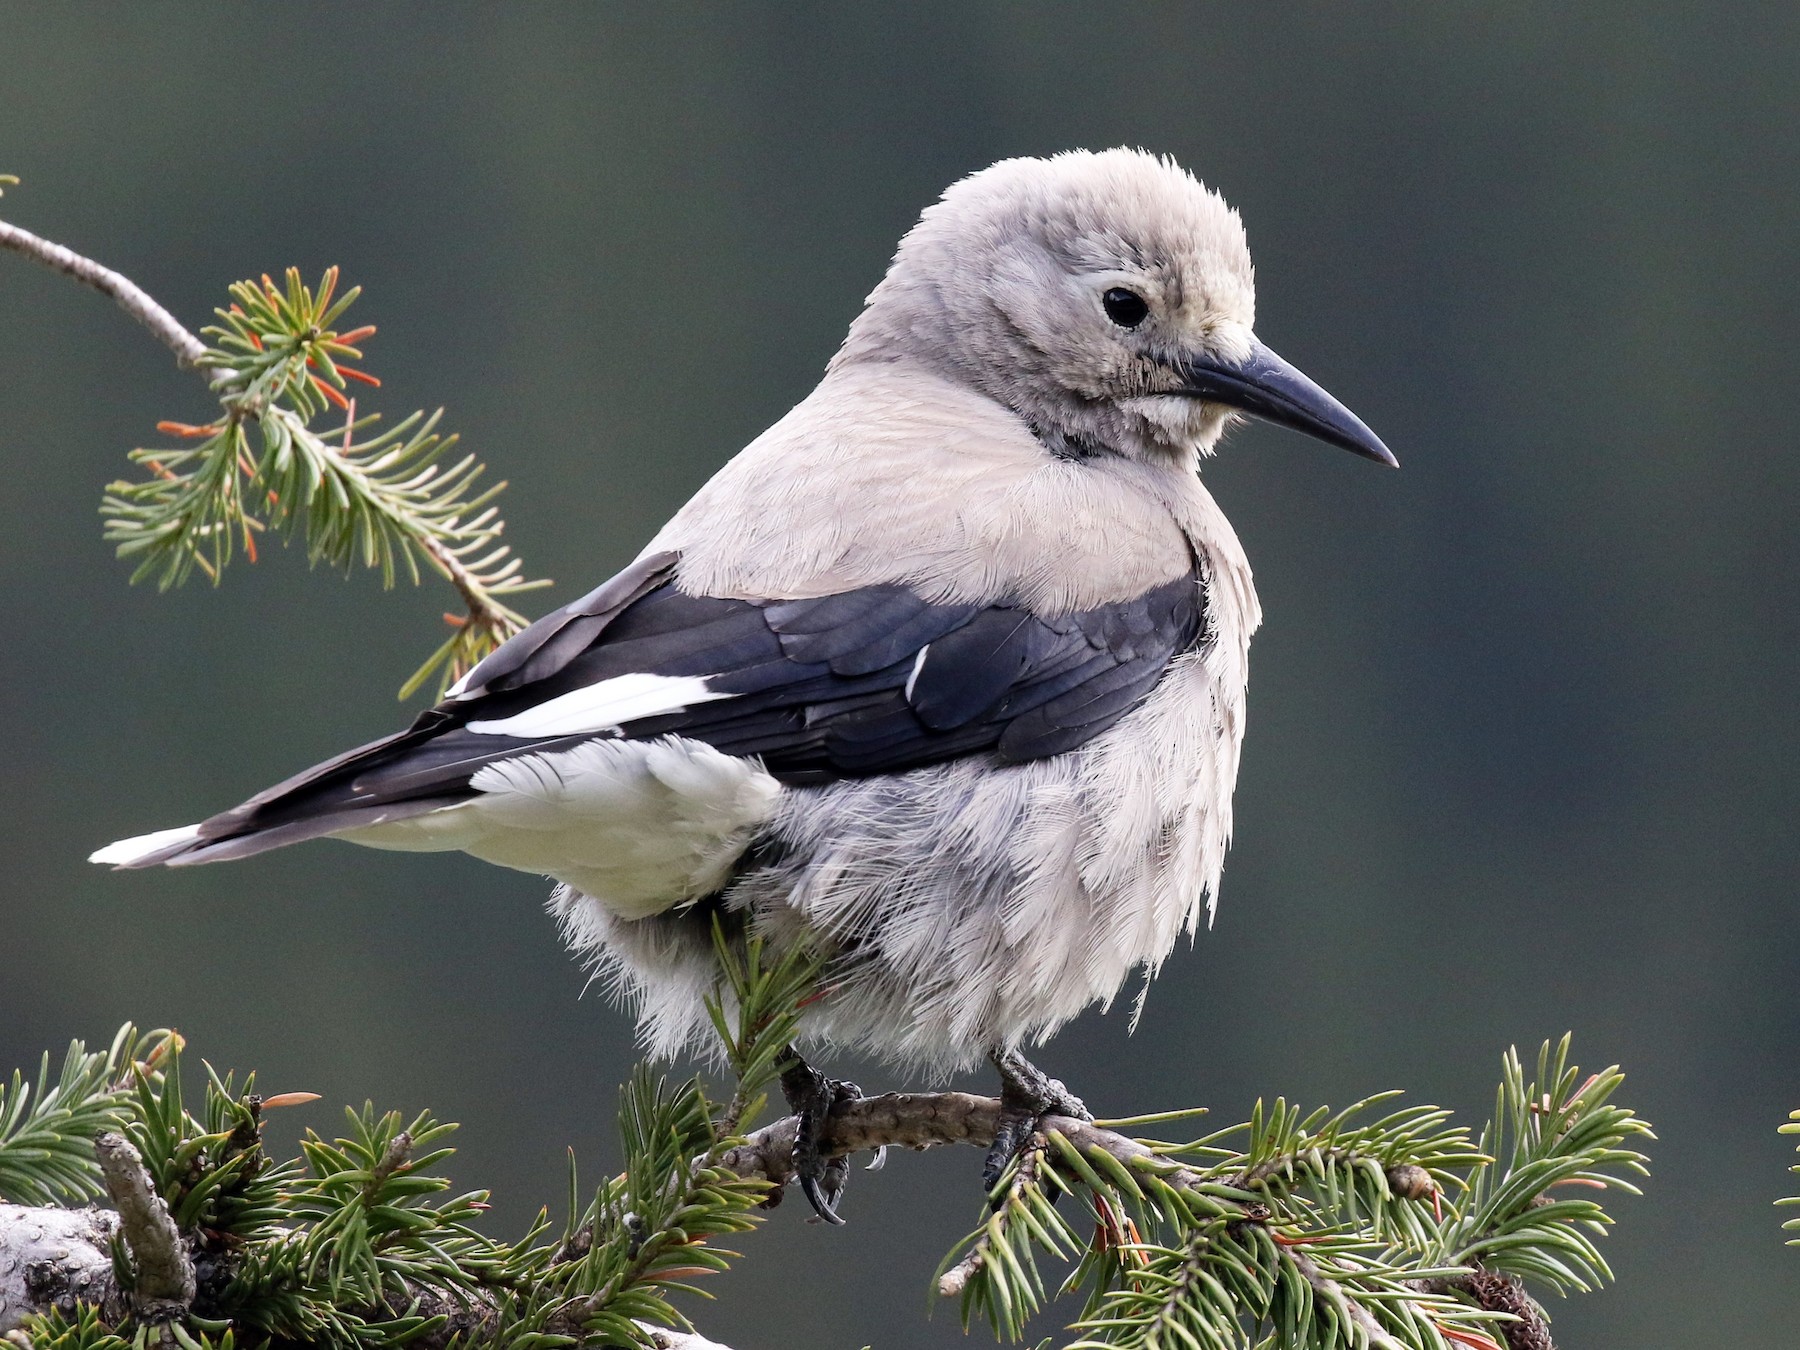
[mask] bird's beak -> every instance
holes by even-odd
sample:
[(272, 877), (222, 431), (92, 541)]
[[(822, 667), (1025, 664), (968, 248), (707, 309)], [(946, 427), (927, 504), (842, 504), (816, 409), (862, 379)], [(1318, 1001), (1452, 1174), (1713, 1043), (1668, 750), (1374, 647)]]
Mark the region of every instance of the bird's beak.
[(1241, 361), (1231, 362), (1210, 356), (1187, 357), (1174, 364), (1183, 381), (1181, 393), (1234, 408), (1252, 416), (1307, 434), (1393, 468), (1399, 461), (1367, 425), (1320, 386), (1265, 345), (1253, 340), (1250, 353)]

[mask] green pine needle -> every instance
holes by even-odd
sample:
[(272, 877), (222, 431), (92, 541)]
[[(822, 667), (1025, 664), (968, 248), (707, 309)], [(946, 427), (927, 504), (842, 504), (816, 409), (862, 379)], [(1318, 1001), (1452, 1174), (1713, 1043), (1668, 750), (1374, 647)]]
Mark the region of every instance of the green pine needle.
[[(141, 1053), (155, 1067), (176, 1043), (171, 1033), (159, 1031), (142, 1036), (131, 1026), (122, 1028), (106, 1051), (88, 1052), (82, 1041), (72, 1041), (55, 1080), (50, 1077), (50, 1055), (43, 1056), (35, 1086), (15, 1070), (9, 1084), (0, 1083), (0, 1199), (23, 1205), (80, 1204), (101, 1196), (100, 1175), (91, 1144), (98, 1132), (122, 1129), (129, 1114), (129, 1076)], [(153, 1078), (160, 1070), (148, 1066), (141, 1071)]]
[(723, 975), (706, 1001), (706, 1011), (718, 1036), (725, 1061), (738, 1085), (717, 1124), (722, 1149), (750, 1115), (759, 1095), (780, 1075), (782, 1057), (796, 1037), (803, 1008), (814, 998), (823, 961), (803, 945), (776, 956), (767, 949), (764, 938), (754, 936), (739, 943), (729, 937), (721, 920), (715, 916), (713, 927), (714, 952)]
[[(305, 1344), (390, 1350), (443, 1328), (448, 1307), (485, 1309), (489, 1343), (510, 1350), (549, 1350), (595, 1332), (611, 1344), (650, 1345), (648, 1327), (685, 1325), (674, 1303), (699, 1277), (725, 1269), (733, 1254), (714, 1240), (753, 1228), (768, 1184), (721, 1170), (713, 1161), (718, 1138), (698, 1081), (672, 1085), (640, 1069), (622, 1094), (621, 1129), (627, 1166), (559, 1236), (544, 1215), (516, 1242), (497, 1241), (478, 1230), (486, 1192), (456, 1192), (441, 1171), (454, 1127), (430, 1116), (348, 1109), (340, 1136), (304, 1135), (300, 1159), (277, 1163), (263, 1150), (261, 1100), (253, 1083), (208, 1070), (197, 1108), (186, 1097), (179, 1039), (163, 1033), (143, 1037), (127, 1026), (107, 1053), (89, 1054), (77, 1043), (56, 1080), (45, 1069), (32, 1089), (17, 1076), (4, 1098), (0, 1169), (8, 1198), (25, 1203), (79, 1202), (98, 1195), (92, 1136), (105, 1129), (128, 1135), (195, 1256), (212, 1271), (193, 1307), (167, 1333), (185, 1350)], [(107, 1321), (92, 1305), (30, 1318), (23, 1329), (35, 1350), (150, 1350), (161, 1342), (163, 1322)], [(768, 992), (759, 980), (747, 991), (754, 1003)]]
[[(768, 1183), (718, 1166), (752, 1097), (769, 1081), (819, 978), (814, 957), (715, 934), (726, 975), (709, 1006), (737, 1084), (733, 1109), (717, 1116), (697, 1080), (673, 1082), (640, 1067), (621, 1093), (620, 1130), (625, 1166), (582, 1203), (571, 1159), (571, 1217), (558, 1229), (543, 1215), (511, 1243), (481, 1232), (486, 1192), (456, 1190), (443, 1172), (454, 1127), (431, 1116), (349, 1109), (337, 1138), (308, 1131), (298, 1159), (278, 1162), (265, 1152), (256, 1082), (207, 1069), (196, 1098), (187, 1096), (179, 1037), (124, 1029), (105, 1053), (73, 1046), (55, 1078), (46, 1062), (33, 1085), (16, 1075), (0, 1097), (0, 1194), (27, 1203), (77, 1203), (97, 1194), (91, 1137), (104, 1128), (128, 1135), (192, 1250), (211, 1273), (194, 1305), (166, 1331), (181, 1350), (255, 1350), (289, 1343), (386, 1350), (444, 1331), (451, 1309), (475, 1310), (483, 1343), (511, 1350), (554, 1350), (583, 1341), (648, 1347), (652, 1328), (685, 1326), (678, 1304), (736, 1258), (722, 1241), (757, 1226)], [(1349, 1350), (1388, 1344), (1432, 1350), (1500, 1343), (1499, 1315), (1474, 1303), (1469, 1275), (1518, 1277), (1556, 1293), (1592, 1289), (1610, 1277), (1596, 1243), (1612, 1220), (1598, 1195), (1636, 1190), (1648, 1127), (1611, 1099), (1622, 1080), (1615, 1068), (1584, 1077), (1569, 1060), (1568, 1038), (1542, 1049), (1532, 1073), (1509, 1051), (1492, 1119), (1474, 1139), (1439, 1108), (1399, 1105), (1384, 1093), (1339, 1112), (1260, 1102), (1247, 1122), (1190, 1141), (1153, 1143), (1126, 1157), (1054, 1131), (1036, 1136), (998, 1184), (981, 1226), (945, 1263), (960, 1286), (964, 1321), (985, 1320), (1002, 1340), (1019, 1341), (1055, 1298), (1079, 1300), (1071, 1346), (1172, 1349)], [(162, 1328), (80, 1306), (30, 1319), (24, 1329), (33, 1350), (152, 1350)]]
[[(1594, 1241), (1612, 1221), (1593, 1194), (1596, 1189), (1634, 1193), (1646, 1159), (1632, 1146), (1649, 1128), (1610, 1099), (1622, 1079), (1615, 1068), (1581, 1079), (1564, 1041), (1544, 1047), (1530, 1082), (1516, 1053), (1506, 1055), (1495, 1118), (1475, 1140), (1441, 1108), (1393, 1107), (1392, 1094), (1380, 1094), (1339, 1112), (1259, 1101), (1249, 1121), (1184, 1144), (1150, 1142), (1147, 1154), (1125, 1161), (1099, 1146), (1084, 1150), (1054, 1131), (1018, 1160), (996, 1189), (995, 1207), (939, 1272), (954, 1271), (964, 1321), (985, 1320), (1002, 1340), (1019, 1341), (1048, 1300), (1041, 1259), (1071, 1264), (1059, 1292), (1084, 1298), (1074, 1346), (1299, 1350), (1362, 1350), (1378, 1332), (1405, 1346), (1439, 1350), (1497, 1341), (1496, 1314), (1478, 1307), (1466, 1293), (1471, 1270), (1519, 1276), (1559, 1293), (1590, 1289), (1611, 1277)], [(1071, 1195), (1085, 1211), (1084, 1225), (1068, 1214)]]
[(386, 587), (432, 570), (455, 584), (468, 614), (452, 619), (453, 633), (405, 684), (403, 698), (437, 678), (441, 690), (525, 624), (506, 599), (550, 583), (525, 579), (520, 562), (500, 540), (504, 525), (494, 501), (506, 484), (481, 485), (485, 467), (471, 455), (455, 455), (456, 437), (439, 434), (440, 413), (415, 413), (383, 432), (375, 429), (379, 416), (358, 411), (355, 387), (379, 385), (356, 364), (374, 327), (340, 330), (337, 324), (360, 290), (338, 294), (335, 267), (310, 289), (291, 268), (280, 286), (268, 277), (231, 286), (232, 303), (203, 334), (210, 344), (196, 364), (210, 373), (221, 412), (206, 424), (158, 423), (158, 429), (183, 444), (130, 452), (146, 477), (110, 484), (101, 506), (106, 536), (121, 557), (135, 560), (134, 581), (153, 577), (162, 589), (184, 583), (197, 570), (216, 583), (239, 550), (255, 561), (259, 536), (272, 532), (303, 540), (311, 563), (378, 571)]
[(35, 1085), (17, 1075), (0, 1093), (0, 1196), (27, 1204), (80, 1203), (100, 1194), (93, 1139), (103, 1129), (127, 1135), (206, 1275), (193, 1307), (173, 1323), (138, 1323), (129, 1313), (110, 1322), (91, 1306), (35, 1317), (24, 1327), (31, 1346), (52, 1350), (150, 1350), (172, 1338), (182, 1350), (254, 1350), (290, 1344), (390, 1350), (444, 1329), (450, 1308), (477, 1311), (485, 1343), (506, 1350), (552, 1350), (581, 1340), (649, 1347), (652, 1327), (684, 1326), (677, 1302), (736, 1257), (718, 1241), (756, 1226), (769, 1183), (722, 1169), (718, 1159), (737, 1139), (735, 1120), (768, 1080), (813, 986), (818, 962), (801, 950), (775, 957), (758, 941), (729, 944), (720, 933), (726, 975), (712, 1006), (737, 1083), (738, 1116), (717, 1120), (698, 1079), (674, 1084), (640, 1067), (621, 1094), (620, 1128), (625, 1164), (578, 1213), (574, 1159), (570, 1163), (571, 1215), (559, 1232), (544, 1214), (515, 1242), (500, 1241), (480, 1231), (486, 1192), (457, 1192), (442, 1172), (454, 1127), (431, 1116), (348, 1109), (340, 1136), (304, 1135), (298, 1160), (277, 1161), (264, 1150), (265, 1107), (312, 1100), (312, 1093), (263, 1100), (254, 1082), (207, 1068), (197, 1098), (189, 1095), (178, 1036), (124, 1028), (107, 1052), (90, 1054), (77, 1042), (54, 1079), (47, 1058)]

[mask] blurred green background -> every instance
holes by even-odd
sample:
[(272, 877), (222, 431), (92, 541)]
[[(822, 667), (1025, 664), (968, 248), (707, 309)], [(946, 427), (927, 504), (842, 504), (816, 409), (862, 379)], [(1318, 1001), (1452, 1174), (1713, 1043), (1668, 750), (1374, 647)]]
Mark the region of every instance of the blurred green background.
[[(1135, 1037), (1119, 1012), (1073, 1025), (1041, 1057), (1104, 1111), (1204, 1102), (1235, 1119), (1260, 1092), (1334, 1103), (1393, 1085), (1481, 1117), (1505, 1046), (1575, 1029), (1580, 1059), (1628, 1067), (1626, 1098), (1659, 1126), (1649, 1198), (1619, 1201), (1615, 1290), (1552, 1309), (1565, 1346), (1791, 1345), (1800, 1324), (1800, 1262), (1776, 1229), (1791, 1148), (1774, 1127), (1800, 1100), (1800, 932), (1794, 914), (1800, 612), (1793, 429), (1800, 302), (1800, 12), (1790, 5), (960, 5), (891, 6), (9, 6), (0, 12), (0, 169), (24, 176), (0, 213), (124, 270), (196, 328), (236, 277), (339, 263), (363, 286), (383, 409), (435, 406), (509, 479), (510, 538), (563, 601), (608, 576), (713, 469), (808, 390), (916, 212), (951, 181), (1002, 156), (1129, 143), (1174, 154), (1242, 209), (1261, 273), (1259, 331), (1376, 426), (1406, 464), (1397, 475), (1264, 427), (1238, 431), (1205, 474), (1252, 554), (1269, 618), (1257, 642), (1238, 832), (1216, 927), (1167, 965)], [(99, 842), (197, 818), (406, 716), (392, 692), (435, 642), (450, 595), (314, 574), (291, 552), (168, 597), (132, 588), (99, 539), (99, 492), (160, 418), (199, 420), (211, 405), (198, 384), (107, 302), (19, 259), (0, 256), (0, 556), (5, 588), (0, 1067), (131, 1019), (179, 1026), (208, 1058), (328, 1099), (281, 1122), (331, 1129), (345, 1101), (430, 1107), (465, 1124), (457, 1177), (494, 1188), (505, 1230), (562, 1194), (565, 1145), (596, 1175), (614, 1159), (613, 1094), (634, 1057), (631, 1030), (559, 949), (539, 881), (462, 860), (310, 846), (226, 868), (112, 876), (81, 861)], [(852, 1185), (846, 1231), (808, 1226), (792, 1203), (755, 1236), (701, 1325), (736, 1346), (928, 1346), (958, 1338), (953, 1308), (926, 1313), (929, 1274), (977, 1214), (975, 1153), (908, 1156)]]

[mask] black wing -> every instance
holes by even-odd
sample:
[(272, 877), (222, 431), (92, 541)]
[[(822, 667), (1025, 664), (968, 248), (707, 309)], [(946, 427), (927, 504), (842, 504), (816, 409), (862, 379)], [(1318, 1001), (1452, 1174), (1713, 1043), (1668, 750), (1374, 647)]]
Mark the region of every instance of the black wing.
[[(674, 554), (646, 557), (588, 596), (538, 621), (477, 666), (452, 698), (421, 715), (411, 729), (319, 766), (204, 824), (194, 848), (209, 857), (234, 856), (355, 824), (417, 813), (470, 795), (469, 778), (485, 764), (527, 753), (568, 747), (598, 735), (634, 739), (676, 735), (704, 742), (728, 754), (758, 757), (773, 776), (789, 784), (810, 784), (900, 771), (977, 753), (1005, 763), (1038, 759), (1076, 748), (1115, 723), (1148, 694), (1174, 656), (1199, 645), (1204, 631), (1203, 591), (1196, 575), (1184, 576), (1131, 599), (1064, 616), (1043, 618), (1018, 605), (937, 603), (904, 585), (881, 585), (805, 600), (753, 601), (687, 595), (674, 584)], [(518, 737), (467, 728), (504, 721), (564, 695), (630, 674), (703, 680), (708, 699), (678, 709), (570, 736)]]

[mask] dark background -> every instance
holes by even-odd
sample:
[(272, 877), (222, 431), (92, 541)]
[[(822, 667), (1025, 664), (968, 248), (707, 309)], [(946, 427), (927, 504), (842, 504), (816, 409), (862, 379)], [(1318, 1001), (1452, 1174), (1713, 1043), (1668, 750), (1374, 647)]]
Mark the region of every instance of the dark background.
[[(1259, 332), (1364, 415), (1406, 463), (1397, 475), (1263, 427), (1238, 431), (1205, 475), (1251, 552), (1269, 617), (1257, 644), (1238, 830), (1216, 928), (1168, 964), (1135, 1037), (1119, 1012), (1072, 1025), (1042, 1057), (1104, 1110), (1208, 1103), (1235, 1120), (1260, 1092), (1337, 1103), (1393, 1085), (1482, 1117), (1504, 1048), (1573, 1029), (1582, 1062), (1627, 1066), (1626, 1098), (1659, 1126), (1648, 1198), (1619, 1200), (1615, 1290), (1552, 1308), (1567, 1347), (1792, 1344), (1800, 1318), (1800, 1253), (1782, 1249), (1772, 1198), (1794, 1188), (1776, 1126), (1800, 1100), (1795, 862), (1796, 507), (1797, 10), (1789, 5), (1418, 5), (947, 6), (726, 8), (7, 7), (0, 19), (0, 169), (25, 177), (0, 213), (121, 268), (196, 328), (236, 277), (340, 262), (363, 285), (383, 409), (435, 406), (507, 478), (512, 542), (556, 587), (533, 613), (604, 579), (720, 463), (809, 389), (906, 226), (947, 183), (1002, 156), (1129, 143), (1172, 153), (1242, 208), (1261, 273)], [(0, 1067), (133, 1020), (179, 1026), (209, 1059), (328, 1099), (281, 1122), (329, 1129), (363, 1097), (464, 1121), (457, 1179), (494, 1188), (503, 1230), (561, 1196), (567, 1144), (595, 1177), (615, 1160), (613, 1095), (634, 1056), (631, 1030), (559, 948), (539, 881), (463, 860), (311, 846), (226, 868), (112, 876), (81, 861), (100, 842), (194, 819), (405, 717), (392, 692), (438, 638), (447, 589), (383, 594), (373, 578), (312, 575), (291, 552), (169, 596), (132, 588), (99, 539), (98, 496), (159, 418), (204, 419), (200, 384), (105, 301), (19, 259), (0, 256), (0, 569), (5, 576)], [(930, 1272), (977, 1215), (974, 1152), (908, 1156), (852, 1185), (846, 1231), (807, 1226), (792, 1203), (754, 1236), (702, 1328), (739, 1346), (910, 1347), (956, 1340), (954, 1309), (926, 1310)]]

